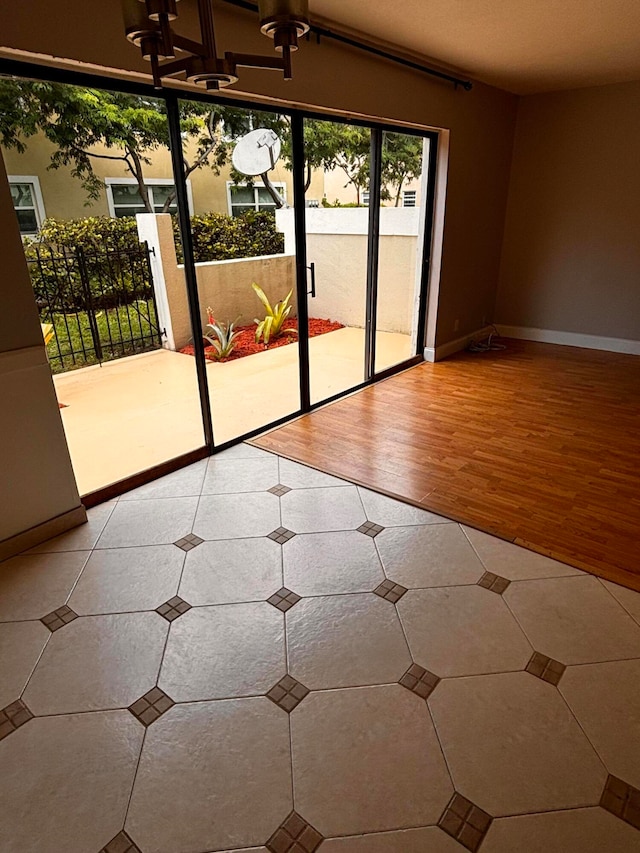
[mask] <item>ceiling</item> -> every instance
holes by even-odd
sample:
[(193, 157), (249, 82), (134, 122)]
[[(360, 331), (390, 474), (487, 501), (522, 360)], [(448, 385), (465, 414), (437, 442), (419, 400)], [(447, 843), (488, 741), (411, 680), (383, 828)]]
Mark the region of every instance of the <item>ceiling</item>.
[(518, 94), (574, 88), (640, 79), (640, 2), (636, 0), (405, 0), (391, 4), (387, 0), (310, 0), (312, 18), (335, 23), (336, 27), (355, 31), (459, 70), (474, 78)]

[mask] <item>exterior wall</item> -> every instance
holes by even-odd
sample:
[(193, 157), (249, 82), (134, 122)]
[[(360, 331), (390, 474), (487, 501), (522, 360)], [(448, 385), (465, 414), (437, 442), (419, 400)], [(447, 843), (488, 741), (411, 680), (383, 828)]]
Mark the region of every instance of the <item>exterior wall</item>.
[(533, 330), (551, 330), (640, 342), (640, 244), (637, 237), (640, 229), (640, 171), (637, 152), (640, 145), (640, 81), (522, 98), (519, 109), (496, 314), (501, 324)]
[[(291, 302), (293, 306), (292, 316), (296, 316), (295, 285), (295, 258), (290, 255), (273, 255), (253, 258), (197, 263), (196, 267), (202, 330), (207, 325), (207, 308), (211, 307), (216, 318), (225, 323), (238, 319), (242, 325), (251, 324), (255, 316), (260, 316), (263, 308), (251, 286), (254, 281), (264, 290), (273, 305), (285, 297), (290, 289), (294, 290)], [(193, 338), (190, 321), (183, 266), (177, 263), (172, 227), (169, 215), (145, 215), (137, 216), (139, 236), (155, 248), (155, 261), (160, 260), (162, 271), (153, 270), (160, 322), (167, 327), (169, 348), (179, 349), (191, 343)]]
[[(22, 154), (13, 149), (2, 149), (8, 175), (38, 175), (43, 198), (46, 216), (61, 219), (70, 219), (88, 216), (109, 216), (106, 188), (102, 190), (99, 198), (94, 201), (88, 198), (79, 179), (72, 176), (70, 167), (64, 167), (54, 170), (48, 168), (55, 146), (40, 134), (26, 140), (27, 150)], [(212, 212), (228, 213), (227, 183), (231, 178), (230, 167), (223, 167), (217, 175), (212, 168), (203, 167), (194, 171), (190, 176), (194, 214)], [(151, 164), (143, 166), (145, 179), (173, 179), (170, 151), (161, 147), (150, 153)], [(94, 173), (103, 181), (107, 178), (131, 179), (132, 175), (121, 161), (93, 158)], [(292, 175), (280, 161), (271, 174), (272, 180), (286, 184), (286, 198), (292, 203), (293, 197)], [(315, 171), (309, 192), (311, 197), (322, 197), (324, 193), (323, 172)], [(93, 150), (98, 154), (114, 154), (113, 150), (97, 145)], [(193, 146), (187, 149), (187, 158), (193, 155)]]
[[(56, 534), (86, 518), (75, 483), (41, 331), (4, 167), (0, 161), (0, 221), (3, 238), (3, 257), (0, 285), (0, 397), (5, 403), (6, 410), (0, 422), (0, 506), (0, 560), (21, 548), (36, 544), (52, 534), (52, 528), (38, 536), (37, 527), (57, 518)], [(65, 516), (74, 520), (65, 524)], [(10, 543), (19, 541), (15, 548)]]
[[(316, 285), (316, 297), (309, 299), (309, 316), (338, 321), (349, 326), (363, 327), (365, 323), (368, 232), (368, 210), (364, 208), (341, 209), (307, 209), (307, 263), (315, 263)], [(418, 242), (419, 209), (404, 209), (386, 208), (381, 210), (378, 289), (378, 330), (411, 334), (416, 287), (416, 265)], [(295, 250), (293, 211), (282, 210), (276, 213), (277, 228), (285, 233), (285, 252), (293, 254)]]
[[(338, 168), (326, 172), (324, 176), (324, 197), (329, 204), (333, 204), (336, 200), (343, 204), (357, 204), (357, 192), (354, 185), (348, 183), (348, 177), (342, 169)], [(416, 206), (421, 204), (421, 183), (419, 178), (414, 180), (407, 181), (403, 184), (402, 191), (411, 190), (416, 191)], [(382, 206), (395, 206), (395, 194), (398, 188), (388, 187), (392, 199), (382, 202)], [(307, 198), (317, 198), (312, 194), (313, 185), (307, 193)], [(402, 196), (398, 205), (402, 207)]]

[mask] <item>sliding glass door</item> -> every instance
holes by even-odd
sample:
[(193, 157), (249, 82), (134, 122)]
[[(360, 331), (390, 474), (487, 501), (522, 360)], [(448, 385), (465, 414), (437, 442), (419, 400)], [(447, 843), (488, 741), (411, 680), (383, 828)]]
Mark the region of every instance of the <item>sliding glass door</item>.
[(407, 361), (420, 352), (423, 343), (419, 328), (423, 290), (423, 277), (428, 256), (424, 243), (427, 211), (431, 203), (430, 151), (432, 139), (419, 135), (385, 131), (381, 135), (379, 225), (374, 347), (375, 351), (374, 372), (378, 374)]
[(2, 59), (0, 73), (7, 100), (20, 106), (12, 115), (17, 125), (2, 136), (4, 157), (74, 467), (82, 495), (153, 476), (155, 468), (202, 456), (360, 387), (418, 358), (422, 351), (430, 254), (437, 136), (360, 121), (340, 120), (290, 109), (272, 110), (201, 94), (185, 96), (132, 83), (114, 92), (99, 77), (46, 70)]
[(308, 319), (311, 404), (316, 404), (363, 383), (365, 376), (367, 301), (367, 266), (369, 235), (369, 213), (368, 209), (371, 132), (367, 127), (321, 119), (304, 119), (306, 251), (308, 270)]
[[(183, 170), (191, 184), (191, 215), (184, 224), (192, 245), (201, 339), (193, 340), (189, 322), (183, 322), (177, 348), (188, 355), (200, 346), (204, 354), (208, 393), (215, 445), (224, 444), (300, 411), (293, 175), (291, 163), (291, 118), (280, 113), (195, 101), (179, 100)], [(182, 240), (178, 265), (182, 272), (187, 266)]]

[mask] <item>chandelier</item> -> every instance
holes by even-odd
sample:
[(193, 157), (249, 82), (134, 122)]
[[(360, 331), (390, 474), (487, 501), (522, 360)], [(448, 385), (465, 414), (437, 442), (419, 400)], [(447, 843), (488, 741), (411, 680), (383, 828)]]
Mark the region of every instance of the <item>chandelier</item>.
[(161, 89), (163, 77), (183, 77), (214, 91), (238, 81), (238, 66), (282, 71), (286, 81), (292, 78), (291, 53), (298, 49), (298, 39), (310, 30), (308, 0), (259, 0), (260, 32), (273, 39), (275, 50), (282, 55), (278, 57), (226, 51), (223, 57), (217, 55), (212, 6), (212, 0), (197, 0), (201, 42), (197, 42), (180, 35), (172, 28), (178, 16), (177, 5), (180, 0), (122, 0), (126, 39), (140, 48), (143, 57), (150, 62), (155, 88)]

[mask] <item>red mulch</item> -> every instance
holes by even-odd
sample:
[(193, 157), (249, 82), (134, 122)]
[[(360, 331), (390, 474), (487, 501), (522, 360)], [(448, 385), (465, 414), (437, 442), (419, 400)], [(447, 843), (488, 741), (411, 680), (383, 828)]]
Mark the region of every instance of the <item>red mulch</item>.
[[(239, 334), (235, 340), (235, 348), (230, 356), (219, 360), (213, 346), (205, 346), (205, 356), (208, 360), (226, 362), (289, 344), (297, 341), (297, 334), (290, 335), (284, 334), (274, 340), (271, 340), (268, 346), (255, 342), (255, 336), (256, 324), (237, 327)], [(343, 324), (326, 319), (309, 318), (309, 336), (313, 337), (343, 328)], [(297, 318), (284, 321), (284, 330), (297, 330)], [(190, 345), (181, 349), (180, 353), (194, 355), (194, 347)]]

